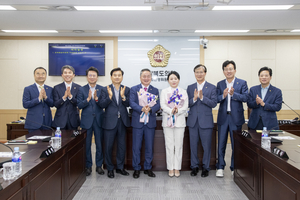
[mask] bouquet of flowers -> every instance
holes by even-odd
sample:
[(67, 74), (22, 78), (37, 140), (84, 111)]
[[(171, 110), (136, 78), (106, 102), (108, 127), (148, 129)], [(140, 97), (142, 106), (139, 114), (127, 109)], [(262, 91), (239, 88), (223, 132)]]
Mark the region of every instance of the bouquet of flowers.
[[(169, 107), (173, 110), (174, 108), (178, 108), (176, 109), (183, 107), (185, 101), (187, 97), (182, 95), (183, 94), (179, 94), (179, 91), (177, 87), (172, 93), (168, 93), (167, 96), (167, 100), (166, 100), (168, 107)], [(176, 115), (172, 114), (172, 116), (169, 116), (167, 120), (167, 126), (171, 127), (172, 129), (175, 125), (177, 117), (176, 116)]]
[[(155, 105), (157, 100), (158, 100), (158, 96), (145, 91), (142, 87), (138, 93), (138, 95), (139, 105), (143, 107), (148, 105), (150, 108), (154, 106)], [(149, 113), (147, 114), (146, 115), (144, 111), (140, 116), (140, 122), (147, 124), (149, 121)]]

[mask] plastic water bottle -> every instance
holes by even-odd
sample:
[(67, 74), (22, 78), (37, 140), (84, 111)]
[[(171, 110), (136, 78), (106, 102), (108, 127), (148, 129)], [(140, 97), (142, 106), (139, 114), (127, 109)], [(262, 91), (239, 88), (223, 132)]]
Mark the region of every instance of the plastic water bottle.
[(14, 150), (12, 158), (12, 162), (16, 163), (15, 170), (15, 176), (19, 176), (22, 172), (22, 157), (20, 152), (19, 151), (19, 147), (14, 147)]
[(268, 134), (267, 127), (263, 127), (262, 133), (262, 137), (268, 137)]
[(261, 144), (262, 148), (269, 149), (270, 149), (271, 145), (271, 139), (272, 138), (268, 137), (268, 134), (267, 127), (263, 127), (261, 142)]
[(56, 131), (55, 132), (55, 137), (59, 137), (60, 138), (59, 141), (59, 148), (61, 148), (61, 132), (60, 127), (57, 127)]

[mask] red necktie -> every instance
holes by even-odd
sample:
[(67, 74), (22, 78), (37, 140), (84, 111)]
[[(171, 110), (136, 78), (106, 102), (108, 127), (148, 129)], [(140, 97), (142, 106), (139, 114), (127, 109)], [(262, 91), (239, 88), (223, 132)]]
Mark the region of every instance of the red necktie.
[(145, 86), (144, 90), (147, 91), (147, 88)]

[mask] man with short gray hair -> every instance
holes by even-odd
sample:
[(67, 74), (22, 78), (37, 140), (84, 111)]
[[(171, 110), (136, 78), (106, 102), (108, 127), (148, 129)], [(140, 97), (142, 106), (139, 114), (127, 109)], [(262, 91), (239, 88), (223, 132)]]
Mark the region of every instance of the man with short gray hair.
[(53, 98), (55, 107), (57, 108), (52, 126), (55, 127), (60, 127), (61, 129), (72, 130), (76, 130), (78, 127), (80, 123), (79, 117), (79, 113), (77, 107), (77, 94), (81, 86), (77, 84), (72, 82), (74, 77), (75, 77), (75, 71), (73, 67), (69, 65), (64, 65), (61, 70), (62, 76), (64, 80), (64, 82), (55, 86), (53, 90)]

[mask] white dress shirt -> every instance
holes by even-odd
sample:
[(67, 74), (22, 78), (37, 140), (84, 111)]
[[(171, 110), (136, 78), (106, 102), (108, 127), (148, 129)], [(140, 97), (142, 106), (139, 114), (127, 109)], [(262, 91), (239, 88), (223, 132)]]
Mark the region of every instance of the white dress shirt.
[[(229, 111), (230, 113), (231, 109), (231, 96), (228, 92), (227, 99), (228, 97), (227, 102), (227, 111)], [(226, 83), (228, 89), (229, 87), (229, 91), (232, 87), (233, 88), (234, 83), (235, 79), (235, 77), (230, 84), (227, 80), (226, 78)]]
[[(67, 90), (68, 87), (70, 87), (70, 92), (72, 87), (72, 82), (69, 84), (65, 82), (64, 82)], [(68, 97), (69, 100), (71, 100), (73, 96), (71, 96), (71, 98)], [(67, 100), (62, 97), (62, 98), (65, 102)]]
[(92, 92), (92, 99), (94, 99), (94, 94), (96, 86), (95, 84), (95, 87), (91, 87), (89, 84), (89, 87)]

